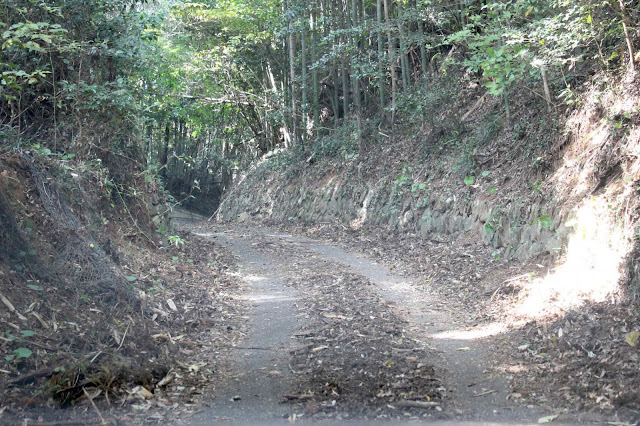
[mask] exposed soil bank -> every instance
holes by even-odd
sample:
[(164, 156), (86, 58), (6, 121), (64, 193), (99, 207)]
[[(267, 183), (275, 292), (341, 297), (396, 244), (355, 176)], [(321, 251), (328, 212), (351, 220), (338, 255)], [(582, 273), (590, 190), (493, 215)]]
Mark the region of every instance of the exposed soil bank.
[[(481, 241), (492, 248), (493, 257), (521, 262), (534, 260), (550, 262), (568, 254), (572, 244), (581, 246), (578, 255), (585, 268), (597, 269), (601, 279), (616, 288), (618, 278), (636, 294), (639, 288), (636, 280), (638, 264), (637, 224), (639, 219), (640, 143), (638, 77), (628, 76), (620, 83), (625, 89), (618, 93), (609, 92), (595, 80), (583, 87), (584, 97), (578, 108), (548, 113), (544, 104), (523, 93), (519, 95), (512, 122), (507, 124), (500, 115), (501, 105), (498, 99), (489, 99), (469, 116), (460, 111), (458, 120), (448, 115), (438, 124), (417, 128), (411, 124), (399, 125), (397, 140), (392, 143), (385, 139), (370, 141), (358, 155), (297, 158), (285, 152), (268, 157), (256, 165), (229, 193), (220, 208), (219, 217), (223, 220), (267, 219), (311, 223), (340, 223), (353, 229), (370, 226), (389, 232), (417, 235), (426, 240), (451, 240), (461, 238)], [(620, 273), (618, 266), (626, 263), (626, 272)]]

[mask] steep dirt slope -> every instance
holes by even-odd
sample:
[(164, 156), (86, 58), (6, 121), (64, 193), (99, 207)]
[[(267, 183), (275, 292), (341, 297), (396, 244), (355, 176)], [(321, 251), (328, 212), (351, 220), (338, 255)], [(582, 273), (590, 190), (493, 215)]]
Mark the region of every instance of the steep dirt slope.
[(241, 283), (228, 273), (236, 266), (232, 257), (220, 247), (191, 235), (170, 233), (162, 214), (167, 208), (160, 191), (153, 183), (129, 182), (139, 190), (135, 195), (97, 162), (66, 159), (18, 150), (0, 150), (0, 321), (3, 328), (0, 345), (0, 423), (11, 424), (33, 420), (90, 423), (120, 421), (126, 423), (150, 418), (167, 421), (188, 416), (204, 393), (209, 399), (224, 368), (220, 360), (243, 328), (238, 325), (245, 305), (236, 298)]
[(471, 97), (478, 89), (462, 89), (472, 99), (457, 112), (445, 111), (440, 118), (417, 129), (415, 125), (401, 124), (394, 141), (370, 141), (366, 152), (344, 157), (296, 157), (283, 153), (266, 158), (252, 169), (229, 194), (218, 213), (222, 220), (257, 218), (311, 222), (338, 222), (354, 229), (367, 225), (421, 236), (426, 239), (474, 238), (492, 247), (496, 258), (523, 261), (548, 256), (555, 258), (566, 253), (570, 235), (577, 235), (587, 245), (598, 245), (618, 261), (630, 253), (632, 289), (637, 289), (637, 278), (632, 271), (637, 268), (636, 225), (638, 218), (638, 205), (640, 112), (637, 75), (626, 75), (616, 91), (611, 91), (612, 82), (603, 76), (594, 76), (584, 84), (582, 97), (577, 107), (547, 111), (545, 103), (521, 92), (511, 122), (506, 124), (499, 99), (484, 96)]

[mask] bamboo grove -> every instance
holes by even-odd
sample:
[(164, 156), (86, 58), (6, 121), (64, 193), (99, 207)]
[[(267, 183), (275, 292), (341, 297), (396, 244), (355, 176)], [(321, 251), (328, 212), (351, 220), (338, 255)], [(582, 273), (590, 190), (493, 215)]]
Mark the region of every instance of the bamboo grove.
[[(429, 89), (448, 68), (455, 67), (473, 71), (476, 79), (487, 87), (491, 94), (503, 96), (507, 109), (509, 88), (521, 81), (542, 86), (548, 102), (553, 103), (547, 74), (558, 75), (569, 72), (576, 63), (591, 60), (594, 55), (606, 65), (615, 59), (622, 62), (625, 55), (631, 67), (635, 66), (633, 43), (627, 27), (635, 28), (638, 16), (637, 4), (614, 2), (520, 0), (516, 1), (358, 0), (285, 0), (281, 2), (218, 2), (212, 5), (188, 4), (186, 15), (211, 11), (212, 22), (203, 21), (193, 28), (206, 37), (205, 24), (224, 26), (222, 44), (237, 46), (234, 66), (221, 84), (229, 88), (223, 98), (237, 109), (251, 131), (257, 153), (265, 153), (282, 141), (286, 147), (302, 146), (329, 128), (334, 128), (346, 119), (356, 119), (361, 130), (364, 117), (377, 116), (387, 128), (394, 125), (399, 104), (407, 97)], [(232, 10), (255, 24), (246, 33), (246, 21), (234, 28), (222, 19)], [(628, 54), (619, 48), (624, 39), (628, 47)]]
[(486, 88), (488, 94), (501, 97), (508, 119), (510, 94), (517, 85), (525, 85), (545, 98), (549, 105), (571, 101), (572, 77), (588, 63), (611, 69), (634, 68), (638, 58), (634, 48), (640, 11), (638, 0), (210, 0), (191, 2), (178, 0), (148, 1), (9, 0), (0, 5), (2, 36), (0, 115), (2, 136), (14, 144), (38, 144), (57, 154), (73, 151), (82, 156), (94, 150), (114, 150), (139, 159), (143, 167), (158, 174), (176, 197), (188, 199), (197, 194), (204, 198), (218, 197), (231, 180), (237, 166), (280, 147), (301, 152), (311, 149), (318, 139), (348, 125), (358, 147), (369, 142), (366, 129), (372, 126), (391, 135), (397, 123), (417, 113), (424, 119), (434, 114), (425, 100), (448, 80), (463, 76)]

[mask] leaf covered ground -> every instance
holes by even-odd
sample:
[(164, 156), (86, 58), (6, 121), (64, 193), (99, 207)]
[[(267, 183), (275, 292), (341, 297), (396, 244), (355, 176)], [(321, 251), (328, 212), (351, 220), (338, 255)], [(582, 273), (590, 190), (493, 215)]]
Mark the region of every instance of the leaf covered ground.
[[(0, 348), (0, 422), (28, 421), (52, 421), (72, 418), (82, 422), (105, 421), (131, 422), (149, 420), (165, 421), (190, 415), (215, 391), (216, 378), (224, 372), (223, 356), (240, 336), (244, 302), (235, 299), (241, 286), (232, 273), (235, 263), (228, 253), (219, 246), (192, 235), (182, 234), (173, 235), (175, 244), (155, 230), (165, 231), (139, 216), (135, 225), (122, 217), (142, 214), (145, 200), (114, 196), (96, 181), (100, 177), (85, 171), (75, 182), (64, 172), (58, 172), (55, 164), (43, 165), (36, 159), (31, 167), (25, 153), (0, 156), (0, 208), (3, 239), (0, 249), (0, 321), (2, 325)], [(70, 162), (66, 167), (79, 172), (83, 164)]]
[(434, 351), (410, 331), (409, 324), (398, 316), (388, 304), (378, 296), (374, 284), (344, 265), (321, 256), (297, 242), (271, 238), (267, 239), (259, 233), (252, 233), (253, 240), (260, 241), (256, 244), (271, 258), (287, 259), (285, 274), (287, 283), (303, 295), (303, 312), (310, 317), (308, 325), (296, 332), (296, 346), (291, 352), (290, 366), (295, 373), (295, 380), (291, 392), (284, 397), (300, 408), (303, 413), (316, 419), (369, 419), (444, 418), (441, 407), (447, 391), (433, 364)]
[(491, 249), (473, 241), (424, 240), (407, 234), (381, 233), (365, 228), (357, 231), (338, 225), (326, 223), (312, 225), (270, 222), (270, 226), (276, 226), (287, 231), (329, 241), (379, 260), (399, 274), (416, 278), (414, 283), (424, 294), (435, 293), (448, 311), (460, 321), (462, 331), (486, 337), (495, 372), (505, 378), (510, 388), (509, 400), (523, 406), (531, 405), (543, 407), (561, 420), (593, 422), (618, 421), (622, 424), (633, 424), (640, 419), (640, 397), (638, 393), (640, 376), (640, 346), (636, 339), (640, 321), (640, 309), (633, 301), (592, 303), (569, 309), (541, 310), (545, 314), (533, 319), (522, 316), (518, 308), (539, 283), (532, 278), (551, 274), (557, 266), (544, 257), (525, 264), (502, 261), (491, 256)]

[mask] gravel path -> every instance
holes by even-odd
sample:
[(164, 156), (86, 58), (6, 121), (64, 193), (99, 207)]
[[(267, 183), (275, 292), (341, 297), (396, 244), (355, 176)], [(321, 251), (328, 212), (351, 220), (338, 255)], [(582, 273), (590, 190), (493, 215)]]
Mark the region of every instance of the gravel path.
[(279, 404), (290, 385), (292, 374), (288, 364), (289, 354), (291, 347), (291, 334), (305, 323), (298, 310), (299, 297), (296, 291), (286, 287), (281, 277), (282, 270), (279, 264), (275, 263), (252, 247), (251, 235), (240, 232), (231, 234), (218, 232), (198, 234), (205, 237), (214, 239), (219, 244), (231, 250), (240, 260), (240, 274), (246, 285), (245, 298), (253, 305), (249, 315), (249, 331), (243, 342), (235, 351), (236, 358), (234, 374), (219, 388), (225, 389), (213, 402), (210, 410), (196, 419), (197, 422), (220, 421), (229, 421), (247, 423), (262, 423), (278, 419), (287, 419), (291, 411), (290, 407)]
[(539, 407), (524, 407), (511, 404), (506, 380), (492, 360), (489, 342), (477, 329), (473, 332), (461, 328), (460, 313), (452, 312), (446, 300), (439, 300), (423, 286), (396, 275), (374, 261), (327, 243), (265, 229), (195, 225), (193, 232), (211, 239), (231, 250), (239, 259), (241, 276), (246, 283), (246, 296), (254, 305), (249, 315), (249, 334), (234, 352), (235, 374), (217, 387), (224, 390), (195, 422), (228, 421), (247, 424), (314, 420), (457, 421), (512, 423), (519, 422), (530, 423), (550, 413)]
[(467, 330), (459, 319), (464, 313), (449, 311), (446, 301), (438, 300), (433, 293), (419, 289), (418, 285), (410, 279), (394, 275), (389, 269), (361, 255), (350, 253), (332, 244), (282, 233), (265, 231), (270, 237), (296, 242), (327, 259), (344, 264), (376, 285), (374, 291), (385, 301), (393, 305), (398, 315), (407, 320), (414, 334), (437, 350), (439, 366), (444, 367), (452, 393), (451, 406), (456, 418), (465, 420), (478, 421), (512, 422), (516, 421), (533, 422), (545, 415), (545, 411), (538, 407), (520, 407), (509, 403), (509, 392), (506, 380), (494, 368), (487, 338), (504, 329), (500, 324), (477, 331)]

